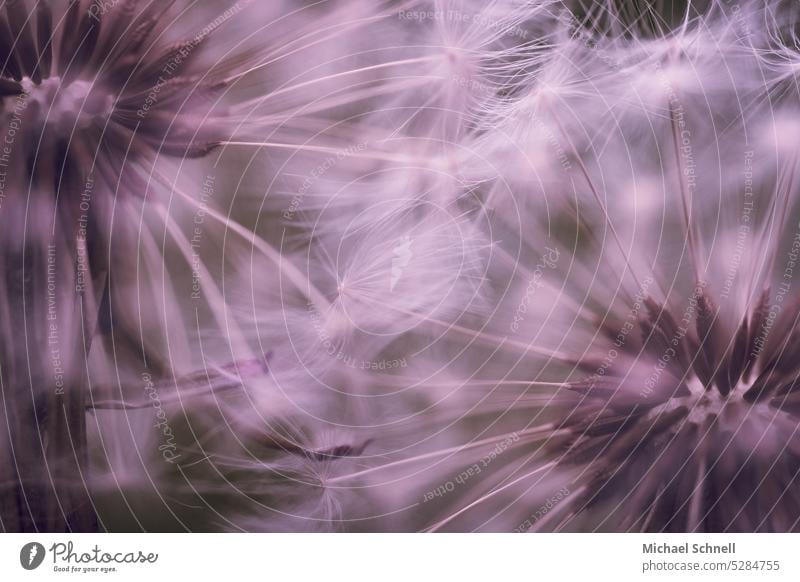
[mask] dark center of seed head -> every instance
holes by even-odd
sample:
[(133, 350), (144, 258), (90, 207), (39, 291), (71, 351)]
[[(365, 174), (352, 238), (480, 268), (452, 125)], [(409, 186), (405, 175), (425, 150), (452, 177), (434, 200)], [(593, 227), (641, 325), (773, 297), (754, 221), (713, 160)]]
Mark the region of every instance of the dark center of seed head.
[(91, 81), (79, 80), (64, 83), (60, 77), (54, 76), (37, 83), (26, 77), (21, 83), (29, 101), (39, 103), (40, 121), (44, 124), (70, 129), (74, 127), (83, 128), (87, 126), (95, 119), (109, 117), (113, 107), (113, 96)]

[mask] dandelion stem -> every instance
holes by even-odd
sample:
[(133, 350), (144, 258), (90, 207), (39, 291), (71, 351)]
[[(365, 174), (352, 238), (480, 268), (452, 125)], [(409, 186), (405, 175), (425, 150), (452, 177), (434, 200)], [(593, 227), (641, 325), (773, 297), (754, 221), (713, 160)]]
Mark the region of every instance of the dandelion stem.
[(554, 119), (562, 136), (566, 141), (595, 200), (603, 214), (606, 223), (629, 271), (639, 289), (644, 288), (636, 275), (629, 258), (629, 253), (624, 247), (614, 226), (606, 207), (592, 178), (583, 160), (569, 136), (560, 120), (556, 114), (552, 113)]
[(552, 423), (539, 427), (522, 431), (508, 433), (497, 436), (490, 437), (477, 441), (403, 459), (353, 473), (332, 478), (327, 481), (327, 483), (337, 483), (359, 477), (379, 471), (446, 455), (459, 453), (483, 446), (495, 444), (516, 435), (520, 437), (536, 437), (538, 436), (549, 437), (554, 435)]
[(323, 294), (289, 261), (285, 259), (282, 255), (269, 244), (255, 233), (247, 229), (232, 219), (224, 216), (212, 208), (202, 206), (200, 202), (170, 183), (163, 175), (156, 174), (161, 182), (197, 208), (202, 208), (206, 215), (214, 219), (227, 229), (231, 230), (258, 250), (282, 271), (296, 288), (315, 304), (315, 307), (323, 312), (330, 308), (330, 304)]
[[(370, 72), (385, 68), (410, 64), (416, 64), (433, 61), (440, 58), (436, 56), (428, 56), (387, 62), (349, 70), (316, 78), (290, 86), (281, 88), (266, 94), (265, 96), (257, 98), (258, 103), (261, 104), (270, 99), (283, 94), (319, 83), (355, 74)], [(237, 105), (237, 109), (244, 109), (256, 99)]]
[[(574, 361), (576, 357), (565, 352), (561, 352), (553, 350), (549, 350), (530, 344), (511, 339), (507, 336), (501, 336), (469, 328), (458, 324), (445, 321), (429, 316), (423, 315), (395, 306), (388, 305), (380, 303), (382, 308), (390, 309), (397, 312), (414, 318), (423, 323), (428, 323), (469, 336), (478, 340), (489, 342), (494, 342), (495, 345), (509, 345), (520, 349), (525, 353), (533, 353), (550, 358), (560, 359), (566, 361)], [(377, 299), (374, 303), (378, 304)]]
[(694, 231), (691, 220), (691, 216), (690, 203), (683, 176), (685, 171), (680, 149), (678, 125), (675, 108), (673, 101), (669, 98), (669, 112), (672, 138), (676, 160), (677, 175), (681, 196), (681, 204), (683, 219), (690, 259), (695, 276), (695, 281), (699, 283), (701, 279), (698, 264), (698, 259), (695, 242)]
[[(301, 144), (270, 142), (244, 141), (223, 141), (221, 145), (228, 146), (240, 146), (266, 148), (287, 149), (323, 153), (337, 155), (342, 154), (343, 149), (326, 146), (317, 146), (306, 144)], [(426, 159), (387, 153), (360, 152), (356, 151), (352, 152), (347, 152), (348, 157), (358, 157), (377, 160), (395, 162), (401, 164), (416, 164), (423, 163)]]
[(442, 520), (425, 530), (429, 532), (435, 532), (445, 525), (472, 508), (488, 500), (519, 482), (524, 480), (543, 471), (547, 470), (555, 466), (556, 462), (552, 461), (511, 481), (500, 487), (493, 490), (474, 501)]

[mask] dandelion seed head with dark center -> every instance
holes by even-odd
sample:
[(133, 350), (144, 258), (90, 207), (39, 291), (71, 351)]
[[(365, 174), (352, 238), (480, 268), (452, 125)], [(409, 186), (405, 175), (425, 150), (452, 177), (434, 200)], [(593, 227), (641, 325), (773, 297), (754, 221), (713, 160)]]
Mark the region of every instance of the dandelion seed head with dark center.
[(723, 319), (703, 286), (698, 286), (681, 313), (646, 298), (634, 331), (622, 335), (611, 325), (603, 325), (600, 330), (615, 342), (614, 363), (605, 366), (593, 358), (577, 362), (578, 368), (596, 371), (588, 378), (565, 385), (576, 395), (559, 422), (548, 452), (564, 466), (582, 467), (588, 479), (569, 503), (571, 509), (547, 527), (564, 527), (586, 509), (603, 503), (610, 513), (598, 527), (652, 531), (790, 531), (800, 526), (800, 502), (793, 490), (800, 461), (800, 437), (796, 434), (800, 413), (797, 348), (800, 343), (795, 310), (779, 313), (768, 305), (770, 291), (765, 290), (740, 322)]
[[(102, 5), (84, 0), (6, 1), (0, 10), (0, 168), (2, 172), (0, 239), (13, 312), (21, 310), (17, 303), (32, 305), (43, 299), (49, 259), (58, 264), (53, 283), (65, 305), (72, 300), (68, 289), (94, 289), (97, 297), (87, 297), (92, 312), (98, 313), (98, 328), (102, 335), (110, 332), (113, 295), (136, 285), (126, 267), (133, 256), (125, 245), (137, 238), (140, 248), (154, 249), (141, 241), (148, 234), (136, 230), (162, 182), (163, 162), (203, 157), (225, 139), (225, 118), (214, 102), (248, 59), (239, 54), (236, 64), (222, 60), (213, 67), (198, 67), (199, 57), (227, 20), (221, 17), (198, 30), (185, 33), (177, 42), (170, 39), (174, 29), (181, 29), (183, 1), (149, 2), (142, 0), (123, 0)], [(30, 334), (45, 345), (47, 325), (44, 321), (39, 330)], [(126, 314), (115, 313), (116, 328), (125, 329)], [(115, 264), (115, 287), (109, 285), (112, 268)]]
[[(157, 156), (198, 157), (207, 154), (223, 138), (218, 125), (196, 106), (225, 85), (225, 79), (211, 74), (204, 78), (196, 68), (197, 57), (213, 30), (204, 30), (179, 42), (169, 44), (164, 39), (170, 12), (177, 2), (146, 3), (138, 0), (122, 0), (104, 12), (90, 2), (38, 2), (33, 10), (27, 2), (6, 2), (0, 22), (0, 60), (3, 64), (0, 80), (5, 133), (17, 166), (26, 164), (28, 177), (41, 186), (67, 189), (74, 186), (67, 178), (76, 177), (83, 183), (88, 173), (96, 173), (116, 189), (119, 175), (130, 165), (140, 164)], [(127, 192), (144, 196), (143, 184), (128, 172), (128, 180), (119, 183)], [(43, 182), (46, 175), (53, 183)]]
[[(11, 0), (0, 5), (0, 262), (5, 290), (0, 301), (5, 342), (0, 350), (0, 379), (4, 388), (4, 417), (15, 421), (3, 430), (17, 462), (16, 482), (4, 489), (3, 526), (12, 530), (85, 531), (98, 527), (85, 491), (76, 491), (77, 482), (91, 482), (96, 472), (90, 465), (91, 424), (86, 415), (86, 401), (114, 393), (101, 388), (106, 371), (114, 369), (127, 387), (139, 384), (143, 369), (157, 381), (190, 365), (189, 338), (176, 310), (177, 299), (169, 283), (155, 293), (166, 251), (148, 228), (154, 223), (175, 234), (174, 222), (154, 194), (166, 181), (164, 163), (205, 156), (226, 138), (225, 117), (214, 103), (228, 83), (249, 66), (250, 52), (201, 68), (198, 63), (204, 47), (228, 19), (222, 16), (173, 43), (172, 33), (183, 26), (185, 1), (120, 0), (101, 4), (93, 0)], [(110, 422), (102, 442), (124, 438)], [(176, 233), (168, 243), (181, 248), (187, 245)], [(113, 342), (113, 366), (102, 360)], [(236, 14), (236, 4), (226, 14)]]

